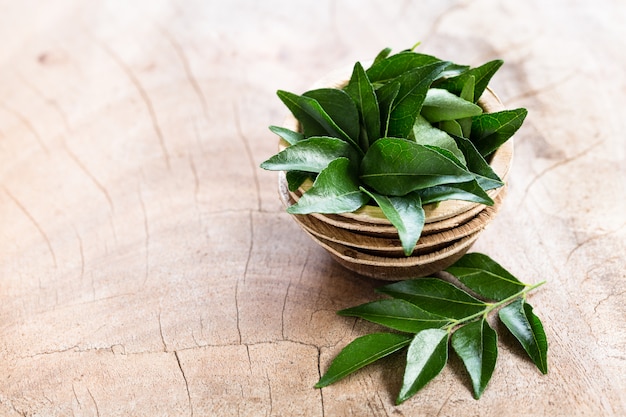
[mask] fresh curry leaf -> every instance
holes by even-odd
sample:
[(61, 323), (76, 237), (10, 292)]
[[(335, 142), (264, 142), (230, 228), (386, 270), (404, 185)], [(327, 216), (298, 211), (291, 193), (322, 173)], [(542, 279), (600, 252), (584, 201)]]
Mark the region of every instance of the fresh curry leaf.
[(423, 205), (435, 203), (447, 200), (459, 200), (473, 202), (483, 204), (490, 206), (494, 204), (494, 202), (475, 179), (464, 183), (448, 184), (430, 187), (417, 191), (421, 197)]
[[(311, 90), (304, 93), (302, 97), (313, 98), (321, 107), (330, 120), (329, 120), (322, 114), (321, 118), (334, 128), (339, 136), (355, 144), (358, 143), (358, 138), (360, 130), (359, 123), (359, 113), (355, 104), (349, 95), (344, 90), (333, 88), (319, 88), (321, 89)], [(314, 116), (319, 112), (315, 111)], [(347, 137), (343, 137), (344, 133)]]
[(323, 388), (372, 363), (401, 349), (411, 343), (411, 336), (391, 333), (375, 333), (359, 337), (342, 349), (342, 350), (334, 359), (328, 369), (315, 386), (317, 388)]
[(418, 306), (400, 299), (383, 299), (339, 311), (338, 315), (357, 317), (388, 327), (392, 329), (410, 333), (415, 333), (428, 328), (440, 328), (450, 323), (449, 320), (443, 317), (435, 315), (419, 308)]
[(469, 374), (471, 379), (475, 398), (479, 399), (484, 391), (494, 371), (497, 359), (497, 334), (489, 325), (485, 319), (471, 322), (457, 329), (453, 334), (451, 338), (451, 346), (463, 362), (465, 367)]
[(534, 314), (532, 306), (522, 299), (518, 299), (500, 310), (499, 315), (500, 319), (521, 344), (529, 356), (538, 368), (544, 375), (548, 373), (547, 356), (548, 344), (544, 329), (542, 324), (538, 317)]
[(416, 190), (443, 184), (471, 181), (474, 177), (471, 173), (437, 151), (407, 140), (394, 138), (381, 138), (372, 145), (361, 162), (360, 173), (361, 181), (374, 189), (378, 193), (390, 196), (402, 196)]
[[(441, 121), (438, 125), (441, 130), (451, 135), (463, 136), (463, 130), (461, 124), (456, 120), (446, 120), (445, 121)], [(463, 120), (471, 120), (471, 118), (460, 119)]]
[(417, 53), (407, 51), (393, 55), (377, 61), (367, 70), (367, 74), (372, 83), (380, 83), (389, 81), (402, 75), (416, 68), (422, 67), (431, 64), (441, 62), (441, 60), (433, 56)]
[(296, 191), (304, 182), (306, 180), (311, 177), (311, 173), (302, 171), (295, 170), (293, 171), (286, 171), (286, 178), (288, 186), (288, 190), (292, 192)]
[(445, 271), (453, 275), (467, 287), (480, 296), (489, 299), (498, 301), (503, 300), (523, 290), (527, 286), (488, 256), (480, 253), (469, 253), (462, 257)]
[(296, 170), (317, 173), (321, 172), (332, 161), (343, 156), (354, 161), (357, 157), (354, 148), (348, 143), (340, 139), (331, 137), (310, 137), (310, 138), (302, 140), (293, 145), (288, 147), (261, 164), (261, 168), (269, 170), (283, 170), (287, 171)]
[(459, 319), (479, 313), (486, 308), (486, 304), (453, 285), (440, 279), (432, 278), (423, 278), (396, 282), (382, 287), (377, 290), (380, 292), (410, 302), (431, 313), (452, 319)]
[(355, 211), (368, 201), (368, 196), (359, 189), (355, 176), (352, 172), (350, 161), (346, 158), (339, 158), (327, 164), (329, 165), (320, 172), (312, 186), (297, 202), (286, 210), (292, 214), (329, 213), (342, 213)]
[(345, 88), (345, 90), (355, 103), (357, 108), (361, 124), (364, 128), (363, 130), (366, 136), (366, 140), (360, 142), (367, 145), (366, 150), (370, 143), (379, 138), (381, 129), (380, 111), (375, 91), (364, 70), (361, 64), (357, 62), (354, 67), (350, 81)]
[(287, 142), (291, 145), (293, 145), (305, 138), (303, 134), (299, 132), (295, 132), (289, 129), (283, 127), (277, 126), (270, 126), (269, 129)]
[(380, 51), (375, 58), (372, 63), (372, 66), (377, 64), (389, 56), (392, 50), (391, 48), (387, 47)]
[(421, 331), (415, 335), (409, 346), (407, 353), (406, 367), (400, 392), (396, 400), (396, 404), (400, 404), (412, 396), (440, 373), (447, 362), (448, 356), (448, 342), (449, 334), (446, 330), (436, 329), (427, 329)]
[(436, 146), (448, 150), (465, 166), (465, 159), (464, 155), (453, 138), (444, 131), (433, 126), (425, 119), (418, 114), (412, 130), (412, 133), (409, 138), (414, 140), (417, 144)]
[(325, 136), (329, 134), (328, 130), (314, 117), (309, 114), (311, 108), (305, 108), (304, 104), (298, 95), (286, 91), (281, 90), (277, 91), (277, 95), (280, 99), (291, 112), (293, 115), (299, 122), (305, 137), (318, 136)]
[[(381, 126), (380, 137), (388, 137), (389, 127), (391, 117), (391, 113), (392, 107), (398, 95), (400, 88), (400, 83), (396, 81), (385, 84), (375, 91), (379, 105)], [(371, 146), (372, 141), (370, 141)]]
[(511, 137), (521, 126), (527, 115), (527, 110), (522, 108), (511, 110), (506, 110), (494, 113), (487, 113), (474, 117), (472, 124), (470, 138), (480, 153), (485, 157), (489, 155), (497, 149)]
[(449, 63), (440, 61), (431, 64), (416, 68), (401, 75), (394, 79), (400, 83), (400, 89), (396, 98), (391, 108), (390, 121), (388, 131), (389, 137), (399, 137), (404, 138), (408, 137), (415, 122), (416, 117), (420, 112), (429, 88), (431, 84)]
[(420, 114), (432, 123), (448, 120), (453, 120), (475, 116), (479, 115), (483, 112), (481, 107), (471, 102), (467, 101), (452, 93), (444, 89), (436, 88), (430, 88), (424, 100)]
[(459, 95), (462, 91), (468, 78), (472, 76), (475, 77), (474, 98), (474, 102), (478, 101), (493, 76), (502, 65), (503, 61), (499, 60), (495, 60), (486, 63), (478, 67), (470, 69), (456, 76), (444, 80), (436, 85), (437, 88), (442, 88), (447, 90), (454, 94)]
[(381, 195), (367, 190), (361, 187), (361, 190), (370, 196), (378, 205), (387, 219), (396, 227), (406, 256), (410, 256), (413, 252), (416, 244), (422, 232), (425, 221), (425, 215), (419, 195), (414, 192), (401, 197), (393, 197)]
[(452, 136), (458, 146), (465, 156), (465, 160), (469, 171), (473, 173), (478, 183), (484, 190), (488, 190), (500, 187), (504, 185), (504, 183), (487, 162), (471, 141), (465, 138), (458, 136)]

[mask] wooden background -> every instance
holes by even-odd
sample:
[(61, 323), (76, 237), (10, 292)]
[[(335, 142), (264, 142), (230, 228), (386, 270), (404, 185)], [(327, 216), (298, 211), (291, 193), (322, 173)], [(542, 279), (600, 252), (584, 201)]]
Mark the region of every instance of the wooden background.
[[(624, 415), (626, 411), (626, 197), (626, 77), (626, 4), (622, 1), (365, 1), (204, 1), (2, 1), (0, 8), (0, 416), (385, 416)], [(542, 376), (508, 337), (501, 338), (499, 362), (491, 383), (480, 402), (473, 399), (459, 360), (453, 360), (436, 380), (399, 408), (393, 405), (402, 377), (403, 357), (393, 357), (321, 391), (312, 387), (333, 357), (347, 342), (378, 327), (336, 315), (334, 311), (374, 299), (378, 282), (346, 272), (308, 238), (284, 212), (278, 198), (275, 173), (262, 171), (257, 166), (276, 150), (276, 140), (266, 126), (280, 123), (287, 112), (275, 95), (277, 88), (299, 93), (332, 69), (372, 58), (382, 47), (407, 48), (422, 40), (421, 51), (474, 66), (499, 57), (506, 63), (491, 83), (508, 107), (527, 107), (530, 115), (516, 138), (516, 154), (507, 198), (496, 220), (479, 239), (473, 249), (488, 254), (526, 282), (549, 281), (529, 298), (543, 320), (550, 344), (548, 376)]]

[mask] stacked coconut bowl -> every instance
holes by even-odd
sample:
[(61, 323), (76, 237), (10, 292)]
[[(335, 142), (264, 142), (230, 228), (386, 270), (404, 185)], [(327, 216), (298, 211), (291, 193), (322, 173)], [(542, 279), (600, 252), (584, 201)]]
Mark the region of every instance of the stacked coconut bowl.
[[(488, 191), (495, 204), (491, 206), (464, 201), (450, 200), (424, 206), (426, 217), (425, 225), (412, 255), (405, 256), (396, 229), (385, 217), (379, 207), (366, 205), (354, 213), (324, 214), (316, 213), (304, 215), (290, 215), (309, 236), (327, 251), (335, 260), (348, 269), (362, 275), (383, 280), (400, 280), (427, 276), (445, 269), (465, 254), (488, 224), (492, 221), (501, 206), (506, 186)], [(512, 162), (513, 152), (513, 139), (510, 139), (491, 155), (489, 163), (496, 174), (505, 182)], [(287, 207), (295, 203), (310, 186), (310, 181), (295, 191), (289, 191), (285, 175), (282, 171), (279, 176), (279, 191), (282, 202)], [(504, 106), (491, 90), (486, 89), (478, 103), (487, 113), (504, 110)], [(296, 118), (289, 117), (284, 126), (296, 131), (300, 128)], [(280, 147), (289, 146), (281, 140)]]

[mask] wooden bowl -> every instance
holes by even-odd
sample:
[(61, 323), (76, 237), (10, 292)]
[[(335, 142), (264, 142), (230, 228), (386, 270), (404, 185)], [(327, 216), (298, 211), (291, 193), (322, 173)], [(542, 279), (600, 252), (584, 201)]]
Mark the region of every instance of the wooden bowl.
[[(292, 217), (304, 231), (339, 263), (348, 269), (362, 275), (383, 280), (400, 280), (427, 276), (445, 269), (466, 253), (498, 211), (505, 195), (504, 186), (487, 192), (494, 201), (493, 206), (463, 201), (450, 200), (434, 205), (425, 206), (426, 217), (424, 229), (412, 256), (404, 256), (397, 230), (385, 217), (378, 206), (367, 205), (352, 213), (292, 215)], [(513, 158), (513, 139), (510, 139), (491, 155), (489, 163), (496, 174), (506, 182)], [(296, 202), (313, 184), (308, 180), (296, 191), (288, 191), (285, 175), (282, 171), (279, 176), (279, 194), (284, 205), (288, 207)], [(492, 90), (487, 88), (477, 103), (487, 112), (504, 111), (504, 106)], [(318, 82), (311, 88), (330, 87), (341, 87), (350, 73), (340, 72), (331, 74)], [(296, 131), (300, 130), (299, 122), (290, 114), (285, 120), (284, 127)], [(290, 145), (281, 139), (279, 143), (279, 151)]]

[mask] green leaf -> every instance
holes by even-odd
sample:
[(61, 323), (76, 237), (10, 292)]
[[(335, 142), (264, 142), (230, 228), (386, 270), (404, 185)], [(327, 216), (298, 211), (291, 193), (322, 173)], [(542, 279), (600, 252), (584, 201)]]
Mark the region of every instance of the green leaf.
[(392, 50), (391, 48), (387, 47), (380, 51), (375, 58), (372, 64), (372, 66), (377, 64), (389, 56)]
[(391, 296), (395, 298), (403, 299), (416, 305), (420, 308), (434, 314), (452, 319), (461, 319), (481, 312), (488, 306), (483, 302), (473, 297), (464, 291), (449, 283), (440, 279), (432, 278), (417, 279), (401, 281), (381, 287), (377, 291)]
[(453, 120), (480, 115), (483, 111), (481, 107), (471, 102), (467, 101), (444, 89), (436, 88), (430, 88), (424, 100), (421, 115), (432, 123), (447, 120)]
[(401, 75), (395, 79), (400, 83), (400, 89), (398, 95), (391, 108), (390, 120), (388, 134), (391, 137), (397, 137), (406, 138), (410, 134), (417, 116), (420, 112), (430, 86), (434, 80), (445, 68), (450, 63), (446, 62), (440, 61), (435, 63), (420, 67), (414, 69)]
[(380, 137), (381, 124), (380, 117), (380, 111), (375, 91), (366, 74), (361, 64), (357, 62), (354, 67), (350, 81), (345, 88), (345, 90), (355, 103), (359, 112), (360, 122), (363, 127), (367, 138), (364, 142), (368, 145)]
[[(463, 136), (463, 132), (461, 124), (455, 120), (446, 120), (440, 122), (438, 126), (443, 131), (452, 135)], [(467, 118), (461, 120), (472, 120)]]
[(374, 199), (383, 212), (385, 216), (393, 225), (398, 231), (399, 237), (402, 244), (405, 256), (410, 256), (413, 252), (421, 234), (425, 221), (425, 213), (423, 209), (419, 195), (414, 192), (401, 197), (385, 196), (369, 191), (361, 187), (361, 190)]
[(540, 371), (545, 375), (548, 371), (547, 358), (548, 342), (542, 324), (538, 317), (534, 314), (532, 306), (521, 299), (519, 299), (499, 310), (499, 317), (512, 334), (516, 337)]
[(385, 84), (376, 90), (377, 100), (379, 104), (381, 127), (380, 137), (386, 137), (388, 134), (391, 115), (391, 110), (400, 89), (400, 83), (396, 81)]
[(312, 186), (297, 202), (286, 210), (291, 214), (328, 213), (342, 213), (355, 211), (368, 201), (368, 196), (360, 190), (354, 174), (350, 166), (350, 161), (346, 158), (338, 158), (330, 163), (327, 167), (320, 172)]
[(376, 333), (359, 337), (343, 348), (341, 352), (335, 357), (326, 373), (320, 379), (315, 386), (317, 388), (323, 388), (372, 363), (399, 350), (408, 345), (411, 341), (411, 336), (398, 334), (386, 333)]
[(466, 83), (468, 78), (473, 76), (475, 79), (474, 98), (474, 102), (477, 102), (489, 83), (493, 76), (502, 65), (503, 61), (499, 60), (495, 60), (486, 63), (478, 67), (470, 69), (454, 77), (449, 78), (437, 84), (437, 88), (442, 88), (447, 90), (456, 95), (460, 95)]
[(462, 151), (465, 156), (466, 165), (470, 172), (474, 173), (476, 179), (483, 190), (488, 190), (500, 187), (505, 184), (493, 170), (471, 141), (465, 138), (458, 136), (452, 136), (461, 152)]
[(433, 314), (421, 309), (413, 304), (401, 299), (383, 299), (339, 311), (338, 315), (358, 317), (402, 332), (415, 333), (428, 328), (439, 328), (449, 324), (449, 320), (443, 317)]
[(380, 194), (392, 196), (400, 196), (405, 195), (413, 191), (447, 183), (456, 183), (470, 181), (474, 178), (473, 174), (459, 166), (453, 161), (435, 150), (408, 140), (392, 138), (382, 138), (372, 144), (365, 156), (361, 162), (360, 175), (361, 180)]
[(400, 76), (411, 70), (431, 64), (441, 62), (438, 58), (425, 54), (410, 52), (402, 52), (377, 61), (367, 70), (368, 77), (372, 83), (383, 83)]
[(341, 157), (345, 157), (354, 161), (359, 159), (353, 147), (348, 143), (338, 138), (326, 137), (310, 137), (310, 138), (302, 140), (293, 145), (286, 148), (262, 163), (261, 168), (268, 170), (283, 170), (287, 171), (296, 170), (318, 173), (325, 169), (331, 161)]
[(470, 74), (471, 75), (467, 76), (462, 89), (459, 95), (459, 97), (470, 102), (474, 103), (475, 101), (474, 97), (476, 78), (475, 76)]
[(435, 186), (420, 190), (417, 191), (420, 195), (423, 205), (435, 203), (447, 200), (459, 200), (473, 202), (483, 204), (490, 206), (494, 204), (494, 202), (475, 179), (467, 182)]
[(311, 110), (311, 105), (305, 106), (305, 104), (298, 95), (281, 90), (277, 90), (277, 95), (279, 98), (291, 112), (293, 115), (300, 123), (303, 133), (305, 137), (318, 136), (325, 136), (329, 134), (329, 132), (316, 118), (309, 114)]
[(313, 98), (340, 130), (336, 131), (341, 135), (342, 131), (347, 137), (343, 138), (357, 144), (360, 130), (358, 110), (354, 102), (346, 92), (340, 89), (334, 88), (319, 88), (321, 89), (311, 90), (304, 93), (303, 97)]
[(291, 145), (293, 145), (305, 138), (303, 134), (299, 132), (295, 132), (289, 129), (283, 127), (277, 126), (270, 126), (269, 129), (287, 142)]
[(487, 113), (474, 117), (472, 122), (470, 138), (476, 147), (480, 154), (486, 157), (498, 148), (510, 138), (521, 126), (527, 114), (527, 110), (523, 108), (513, 109), (494, 113)]
[(440, 373), (447, 362), (448, 356), (448, 338), (449, 334), (446, 330), (436, 329), (426, 329), (416, 334), (407, 351), (407, 362), (403, 379), (403, 384), (396, 400), (396, 404), (400, 404), (412, 396)]
[(453, 138), (442, 130), (431, 125), (431, 123), (420, 115), (418, 115), (414, 124), (410, 138), (415, 140), (417, 144), (436, 146), (448, 150), (465, 166), (465, 159), (464, 155)]
[(488, 256), (480, 253), (470, 253), (465, 255), (445, 270), (459, 279), (464, 285), (477, 294), (488, 299), (499, 301), (503, 300), (523, 290), (527, 286)]
[(484, 391), (494, 371), (497, 359), (497, 334), (489, 325), (485, 319), (469, 323), (457, 329), (453, 334), (451, 338), (451, 345), (463, 362), (465, 367), (469, 374), (471, 379), (475, 398), (479, 399)]
[(311, 173), (302, 171), (286, 171), (286, 178), (288, 185), (288, 190), (292, 192), (296, 191), (303, 183), (306, 180), (311, 177)]

